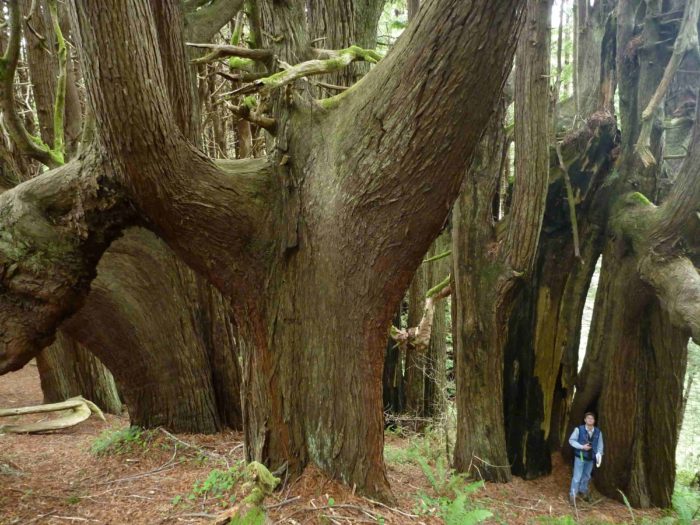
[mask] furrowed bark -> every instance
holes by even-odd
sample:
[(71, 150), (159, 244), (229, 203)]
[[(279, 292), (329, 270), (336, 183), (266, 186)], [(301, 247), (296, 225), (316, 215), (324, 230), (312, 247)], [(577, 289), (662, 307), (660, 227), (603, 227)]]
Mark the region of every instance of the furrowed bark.
[(52, 342), (57, 326), (80, 306), (88, 292), (99, 258), (124, 225), (133, 217), (122, 192), (105, 177), (95, 176), (94, 172), (105, 172), (94, 156), (88, 155), (24, 183), (0, 195), (0, 271), (3, 293), (0, 297), (0, 329), (2, 344), (0, 351), (0, 373), (18, 369)]
[(176, 432), (212, 433), (224, 427), (241, 428), (240, 400), (239, 396), (240, 376), (230, 320), (220, 315), (227, 310), (223, 299), (190, 270), (177, 261), (170, 250), (150, 232), (133, 228), (113, 244), (100, 261), (98, 274), (82, 309), (64, 323), (62, 330), (94, 352), (113, 373), (129, 411), (131, 423), (146, 428), (162, 426)]
[[(493, 128), (479, 163), (470, 168), (477, 172), (461, 204), (465, 208), (471, 206), (477, 226), (465, 227), (468, 238), (459, 240), (460, 229), (455, 228), (454, 243), (461, 255), (455, 261), (455, 284), (460, 290), (453, 301), (453, 339), (456, 351), (458, 424), (454, 459), (455, 467), (462, 472), (471, 472), (488, 480), (506, 482), (511, 476), (506, 447), (503, 402), (503, 375), (506, 328), (522, 282), (532, 272), (544, 212), (549, 169), (549, 53), (551, 1), (530, 0), (527, 5), (527, 16), (518, 46), (515, 79), (515, 145), (516, 169), (513, 202), (505, 221), (505, 233), (502, 239), (498, 238), (493, 204), (502, 172), (504, 131)], [(466, 221), (464, 217), (455, 216), (455, 221)], [(498, 120), (491, 126), (503, 126)]]
[(73, 340), (58, 332), (55, 343), (37, 355), (37, 362), (44, 402), (51, 403), (63, 401), (72, 397), (82, 396), (98, 405), (104, 412), (116, 414), (120, 414), (123, 408), (113, 376), (105, 366), (89, 351)]
[(580, 259), (575, 254), (567, 193), (556, 153), (550, 150), (552, 168), (543, 225), (540, 235), (535, 273), (522, 293), (510, 322), (505, 364), (505, 396), (508, 451), (513, 473), (530, 480), (551, 471), (551, 451), (557, 449), (568, 439), (566, 421), (576, 375), (582, 315), (590, 280), (603, 247), (609, 192), (604, 184), (612, 168), (614, 149), (616, 145), (616, 123), (612, 115), (598, 113), (590, 119), (585, 127), (567, 137), (561, 149), (563, 159), (577, 197), (575, 203), (582, 242)]

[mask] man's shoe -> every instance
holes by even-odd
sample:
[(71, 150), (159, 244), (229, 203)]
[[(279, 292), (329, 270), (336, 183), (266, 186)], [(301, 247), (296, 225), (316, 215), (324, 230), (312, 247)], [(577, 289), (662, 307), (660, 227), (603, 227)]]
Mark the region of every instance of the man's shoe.
[(592, 498), (590, 492), (585, 492), (587, 493), (583, 493), (582, 498), (585, 502), (590, 503), (592, 502)]
[(569, 494), (569, 501), (570, 505), (575, 507), (576, 505), (576, 496), (572, 494)]

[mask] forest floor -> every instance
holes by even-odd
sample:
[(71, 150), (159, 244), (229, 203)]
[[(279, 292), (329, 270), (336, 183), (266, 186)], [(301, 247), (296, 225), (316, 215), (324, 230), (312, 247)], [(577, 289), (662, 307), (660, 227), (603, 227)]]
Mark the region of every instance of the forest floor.
[[(228, 431), (217, 435), (179, 435), (175, 437), (159, 431), (136, 434), (101, 455), (93, 451), (95, 444), (104, 444), (119, 431), (128, 428), (128, 418), (108, 415), (106, 423), (94, 417), (70, 429), (42, 435), (0, 435), (0, 524), (145, 524), (206, 523), (229, 504), (229, 496), (241, 485), (238, 479), (243, 459), (242, 435)], [(438, 492), (451, 490), (453, 480), (439, 467), (445, 462), (422, 456), (424, 461), (415, 459), (427, 445), (425, 438), (408, 438), (388, 433), (386, 451), (388, 476), (397, 500), (389, 507), (355, 495), (347, 488), (326, 478), (317, 471), (309, 470), (298, 481), (285, 481), (282, 489), (268, 498), (268, 514), (274, 524), (334, 523), (438, 524), (444, 521), (436, 514), (450, 501), (439, 497)], [(508, 485), (488, 484), (484, 487), (472, 486), (467, 508), (490, 510), (494, 516), (483, 523), (521, 524), (556, 523), (632, 523), (628, 508), (615, 501), (600, 497), (591, 505), (581, 502), (578, 521), (562, 519), (575, 514), (565, 499), (571, 469), (556, 459), (553, 475), (527, 482), (517, 478)], [(0, 408), (41, 404), (42, 398), (36, 366), (30, 364), (21, 371), (0, 377)], [(637, 522), (644, 518), (653, 523), (664, 515), (661, 511), (633, 511)]]

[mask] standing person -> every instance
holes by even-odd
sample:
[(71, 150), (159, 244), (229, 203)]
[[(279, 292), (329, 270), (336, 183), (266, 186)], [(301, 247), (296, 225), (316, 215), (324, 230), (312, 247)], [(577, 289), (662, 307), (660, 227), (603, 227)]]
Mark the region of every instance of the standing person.
[(585, 424), (575, 428), (569, 439), (569, 443), (575, 450), (574, 466), (569, 498), (570, 504), (575, 505), (577, 493), (582, 493), (584, 501), (590, 502), (591, 498), (588, 486), (592, 473), (594, 461), (597, 467), (601, 465), (604, 448), (603, 435), (599, 428), (595, 426), (595, 415), (588, 411), (584, 417)]

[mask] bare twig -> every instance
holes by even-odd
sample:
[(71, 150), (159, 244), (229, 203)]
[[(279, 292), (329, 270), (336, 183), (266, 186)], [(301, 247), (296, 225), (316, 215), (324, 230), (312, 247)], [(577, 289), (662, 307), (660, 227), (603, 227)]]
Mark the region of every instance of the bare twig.
[(566, 190), (571, 225), (573, 238), (575, 258), (581, 259), (578, 226), (575, 199), (571, 182), (568, 171), (563, 159), (560, 143), (556, 143), (556, 151)]

